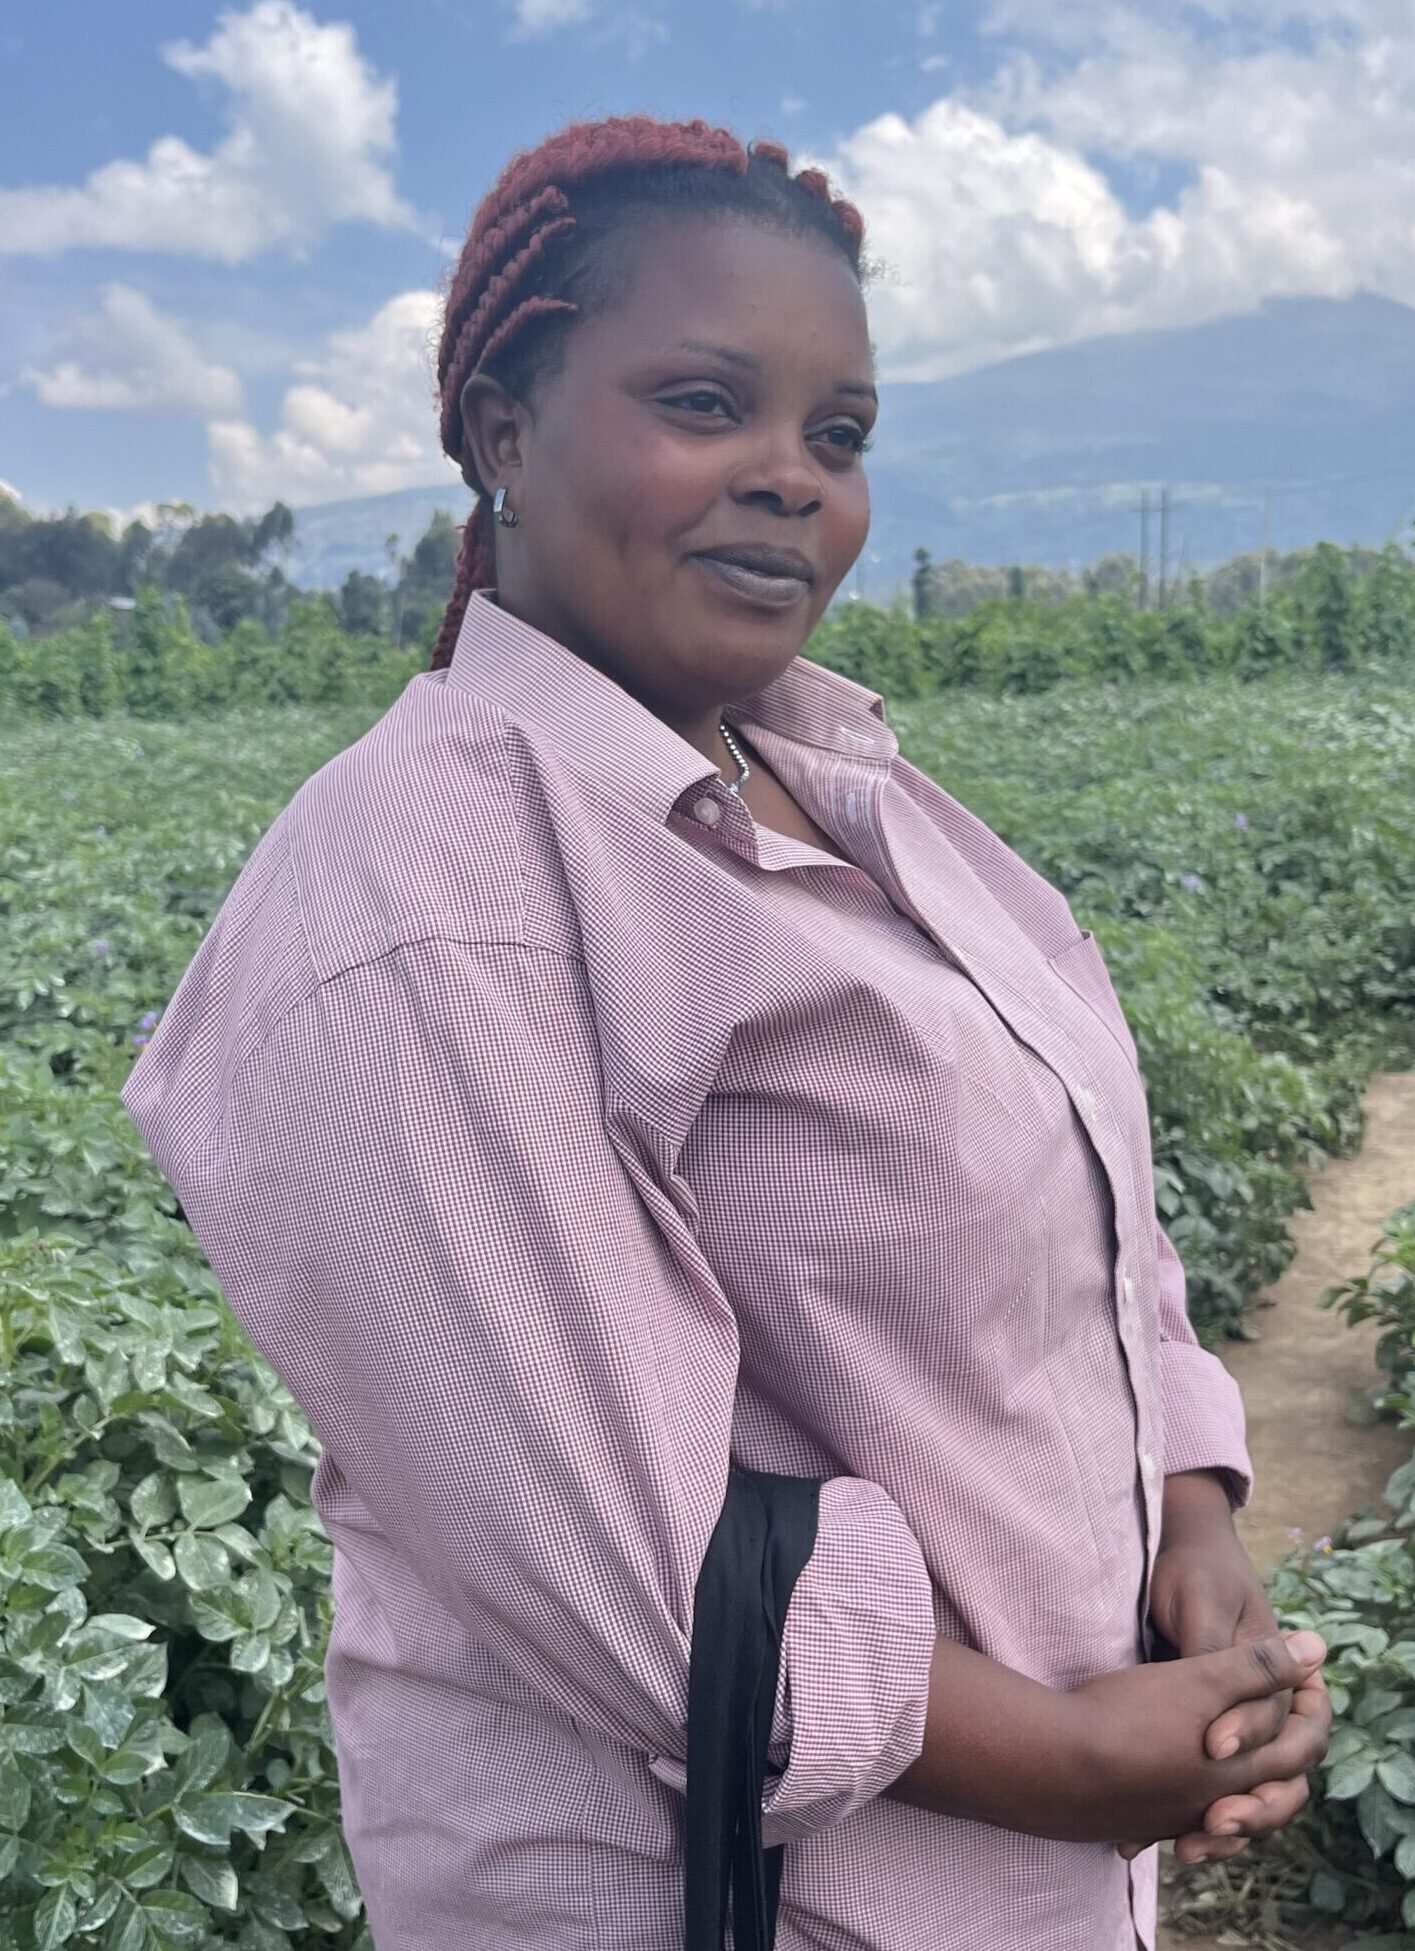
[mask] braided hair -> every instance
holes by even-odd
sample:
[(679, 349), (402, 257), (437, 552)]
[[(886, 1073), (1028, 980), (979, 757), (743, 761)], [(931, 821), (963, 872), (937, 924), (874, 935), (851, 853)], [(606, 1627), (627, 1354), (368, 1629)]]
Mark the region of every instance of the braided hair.
[(603, 244), (632, 221), (654, 212), (738, 215), (787, 234), (821, 236), (842, 250), (859, 278), (864, 222), (852, 204), (834, 195), (826, 174), (811, 168), (791, 174), (787, 149), (769, 141), (745, 147), (732, 132), (699, 121), (672, 124), (639, 115), (568, 125), (535, 149), (513, 158), (476, 211), (449, 289), (437, 361), (442, 446), (479, 497), (462, 535), (453, 590), (431, 656), (432, 669), (449, 664), (471, 591), (495, 582), (493, 531), (489, 500), (464, 439), (460, 396), (471, 375), (486, 372), (521, 399), (551, 369), (571, 319), (607, 302)]

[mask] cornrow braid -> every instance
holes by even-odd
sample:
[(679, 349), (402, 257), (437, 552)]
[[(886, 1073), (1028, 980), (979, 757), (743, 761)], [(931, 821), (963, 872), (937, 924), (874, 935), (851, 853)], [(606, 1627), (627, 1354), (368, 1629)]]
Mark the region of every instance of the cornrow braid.
[(453, 589), (433, 650), (431, 669), (449, 664), (470, 593), (495, 582), (495, 540), (490, 505), (464, 438), (461, 395), (473, 374), (486, 372), (524, 398), (552, 362), (572, 319), (606, 300), (603, 278), (597, 279), (604, 243), (634, 217), (658, 211), (673, 214), (734, 214), (789, 233), (821, 235), (842, 250), (859, 277), (864, 224), (853, 204), (833, 195), (827, 176), (815, 168), (791, 175), (787, 148), (767, 140), (745, 147), (733, 133), (700, 120), (674, 124), (636, 115), (568, 125), (539, 146), (512, 158), (476, 211), (448, 291), (437, 360), (441, 445), (479, 497), (462, 532)]

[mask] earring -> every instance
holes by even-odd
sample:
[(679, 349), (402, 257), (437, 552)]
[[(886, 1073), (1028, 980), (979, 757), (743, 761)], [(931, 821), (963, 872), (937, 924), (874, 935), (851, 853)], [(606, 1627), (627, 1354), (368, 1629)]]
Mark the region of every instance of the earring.
[(507, 487), (501, 486), (496, 491), (493, 502), (493, 515), (500, 524), (509, 528), (516, 527), (519, 519), (516, 513), (507, 506)]

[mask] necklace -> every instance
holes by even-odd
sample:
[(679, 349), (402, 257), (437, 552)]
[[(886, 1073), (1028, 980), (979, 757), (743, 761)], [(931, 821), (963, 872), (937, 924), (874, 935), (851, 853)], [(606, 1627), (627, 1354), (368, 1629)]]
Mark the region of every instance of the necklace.
[(738, 766), (738, 778), (727, 786), (728, 793), (740, 796), (740, 790), (750, 774), (750, 768), (725, 721), (720, 721), (720, 732), (730, 754)]

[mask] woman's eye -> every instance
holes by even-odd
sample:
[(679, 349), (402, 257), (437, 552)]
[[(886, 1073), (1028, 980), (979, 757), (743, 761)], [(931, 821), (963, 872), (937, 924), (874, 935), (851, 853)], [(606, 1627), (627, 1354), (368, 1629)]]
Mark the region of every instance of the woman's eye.
[(691, 390), (665, 397), (663, 403), (705, 416), (718, 412), (727, 413), (730, 405), (723, 395), (709, 389), (691, 389)]
[(820, 437), (839, 451), (851, 455), (861, 455), (869, 450), (873, 444), (872, 440), (857, 423), (839, 423), (822, 430)]

